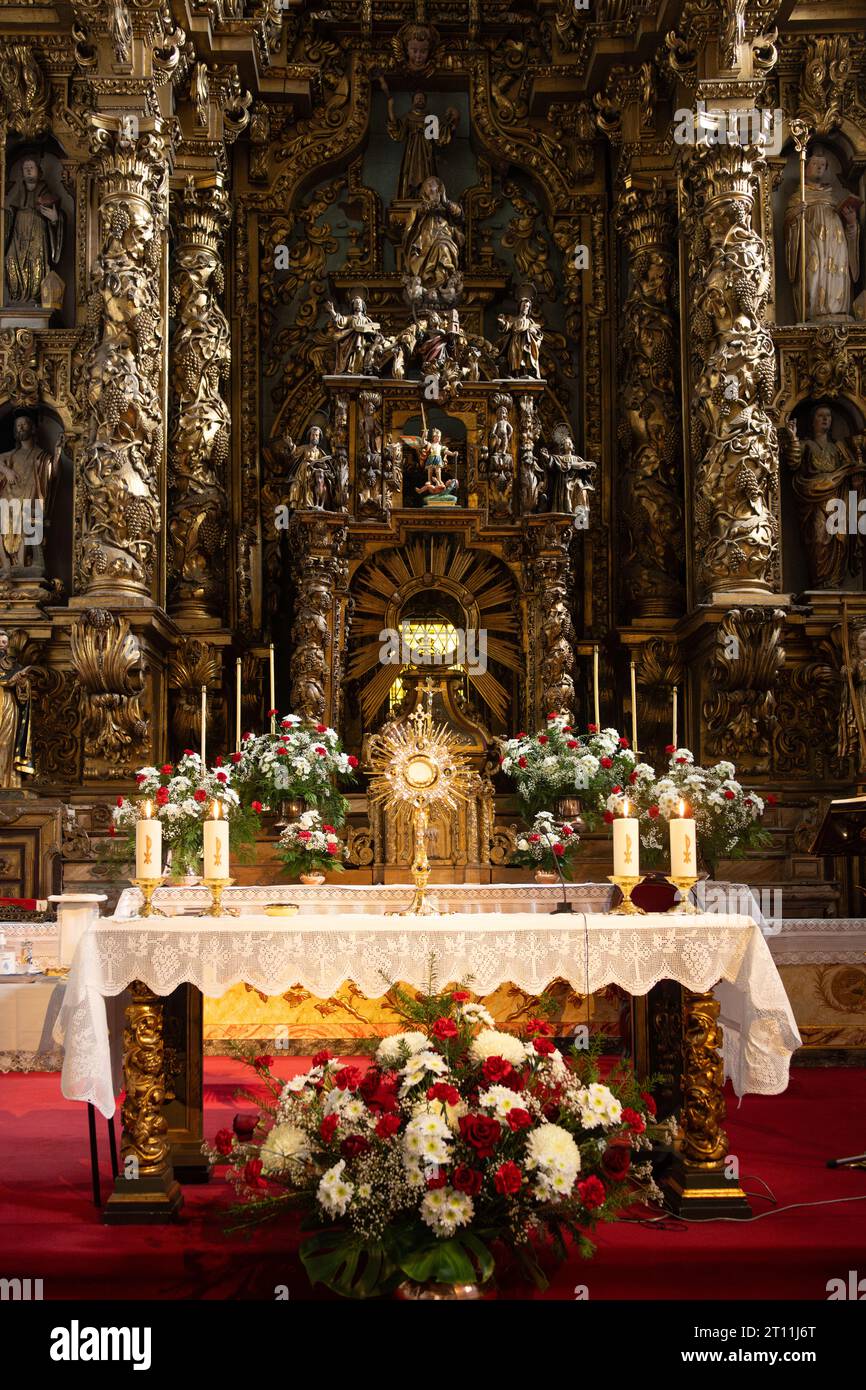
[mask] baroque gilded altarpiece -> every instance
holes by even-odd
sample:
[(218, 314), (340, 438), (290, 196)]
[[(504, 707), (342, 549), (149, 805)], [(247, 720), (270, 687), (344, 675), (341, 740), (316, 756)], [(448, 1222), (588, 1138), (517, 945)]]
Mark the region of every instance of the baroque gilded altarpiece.
[[(476, 758), (477, 816), (441, 829), (431, 856), (441, 875), (472, 881), (520, 876), (503, 867), (517, 807), (491, 775), (490, 743), (567, 706), (581, 725), (591, 716), (591, 650), (600, 645), (604, 723), (629, 723), (629, 661), (636, 661), (641, 749), (659, 766), (670, 738), (671, 691), (680, 690), (680, 738), (704, 761), (730, 757), (748, 783), (781, 799), (768, 818), (773, 845), (728, 872), (782, 893), (786, 914), (860, 915), (863, 864), (810, 858), (809, 843), (828, 798), (857, 786), (861, 759), (843, 737), (846, 647), (866, 623), (862, 564), (854, 557), (839, 587), (813, 587), (795, 490), (791, 418), (802, 438), (816, 403), (830, 404), (836, 433), (854, 439), (866, 426), (866, 319), (856, 313), (802, 324), (786, 271), (785, 206), (797, 173), (797, 123), (828, 152), (846, 192), (862, 196), (866, 154), (866, 50), (854, 7), (732, 0), (537, 0), (414, 0), (316, 5), (300, 0), (76, 0), (0, 6), (0, 99), (5, 186), (26, 149), (35, 151), (67, 217), (63, 303), (46, 318), (7, 302), (0, 313), (0, 429), (9, 449), (14, 412), (28, 410), (50, 445), (62, 434), (62, 484), (54, 499), (44, 576), (0, 578), (0, 616), (20, 662), (34, 666), (34, 778), (0, 809), (0, 824), (39, 804), (61, 822), (66, 884), (103, 885), (98, 849), (115, 795), (131, 787), (135, 768), (199, 743), (201, 685), (207, 685), (209, 747), (225, 749), (233, 734), (235, 661), (241, 659), (244, 728), (264, 722), (268, 643), (276, 644), (278, 704), (333, 722), (356, 754), (389, 712), (388, 682), (374, 656), (378, 631), (411, 616), (488, 630), (487, 679), (443, 678), (438, 700)], [(407, 332), (419, 314), (405, 295), (404, 234), (413, 206), (409, 111), (418, 91), (434, 123), (427, 158), (460, 210), (462, 237), (458, 310), (469, 367), (427, 394), (423, 368), (336, 374), (328, 302), (344, 315), (357, 294), (387, 336)], [(432, 425), (458, 450), (456, 507), (422, 507), (409, 468), (394, 465), (385, 444)], [(756, 108), (783, 113), (778, 148), (753, 142), (696, 144), (675, 139), (678, 111)], [(542, 455), (565, 431), (596, 469), (586, 525), (544, 507)], [(539, 380), (492, 366), (484, 348), (527, 285), (544, 332)], [(399, 879), (406, 848), (390, 841), (358, 790), (349, 817), (353, 880)], [(333, 474), (325, 508), (295, 507), (284, 529), (275, 522), (291, 485), (287, 458), (320, 427)], [(305, 1000), (289, 1001), (299, 1037), (365, 1031), (369, 1006), (346, 991), (330, 1024)], [(815, 1039), (866, 1042), (850, 979)], [(585, 837), (580, 875), (599, 879), (609, 868), (605, 838)], [(494, 467), (490, 432), (502, 406), (511, 429), (508, 462)], [(248, 1000), (267, 1037), (286, 1004)], [(515, 1017), (527, 1001), (501, 993), (501, 1017)], [(807, 1008), (813, 979), (791, 977)], [(851, 300), (864, 290), (862, 248)], [(274, 873), (264, 843), (257, 874)], [(229, 1006), (245, 1030), (244, 1000)]]

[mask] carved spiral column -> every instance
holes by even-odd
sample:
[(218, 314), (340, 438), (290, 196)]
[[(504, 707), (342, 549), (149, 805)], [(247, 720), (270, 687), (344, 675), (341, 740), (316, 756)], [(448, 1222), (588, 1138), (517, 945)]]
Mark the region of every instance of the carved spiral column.
[(630, 188), (620, 197), (616, 210), (616, 225), (626, 244), (631, 285), (624, 309), (622, 331), (622, 415), (618, 431), (620, 454), (620, 589), (626, 615), (630, 618), (680, 616), (685, 605), (682, 560), (685, 548), (678, 392), (675, 385), (678, 360), (677, 330), (675, 313), (676, 245), (674, 210), (669, 194), (656, 183), (651, 189)]
[(528, 568), (533, 598), (528, 634), (529, 644), (530, 689), (535, 695), (528, 712), (530, 727), (542, 725), (547, 714), (553, 710), (574, 716), (575, 692), (573, 673), (575, 668), (574, 644), (575, 634), (571, 610), (573, 578), (569, 554), (570, 522), (563, 526), (552, 522), (530, 533), (529, 542), (534, 555)]
[(94, 264), (88, 322), (95, 335), (85, 361), (85, 389), (91, 427), (80, 471), (81, 532), (78, 556), (78, 580), (88, 599), (140, 603), (151, 600), (158, 571), (160, 524), (160, 467), (164, 443), (161, 401), (163, 325), (161, 265), (167, 218), (167, 144), (162, 118), (91, 114), (90, 136), (97, 195), (100, 250)]
[(291, 635), (291, 709), (309, 719), (334, 724), (338, 703), (341, 671), (340, 642), (344, 609), (337, 598), (345, 587), (345, 524), (311, 519), (307, 513), (293, 516), (289, 534), (295, 592), (294, 620)]
[(680, 1144), (680, 1154), (689, 1165), (712, 1170), (722, 1169), (727, 1151), (727, 1141), (723, 1126), (726, 1110), (724, 1094), (724, 1069), (721, 1053), (722, 1035), (718, 1020), (720, 1005), (711, 993), (693, 993), (687, 990), (684, 999), (682, 1138)]
[(222, 620), (226, 581), (227, 499), (225, 473), (229, 454), (230, 414), (222, 393), (230, 372), (231, 350), (229, 323), (218, 302), (225, 286), (220, 245), (231, 214), (229, 199), (221, 174), (188, 178), (183, 189), (174, 196), (172, 209), (175, 242), (170, 291), (170, 311), (174, 320), (170, 359), (170, 413), (168, 499), (168, 610), (181, 619)]
[(693, 537), (698, 601), (729, 592), (773, 592), (778, 586), (779, 556), (778, 495), (778, 441), (768, 410), (773, 394), (776, 368), (773, 344), (762, 323), (771, 282), (766, 247), (751, 224), (754, 179), (763, 162), (755, 146), (697, 145), (689, 153), (685, 189), (690, 198), (688, 232), (693, 384), (691, 417)]

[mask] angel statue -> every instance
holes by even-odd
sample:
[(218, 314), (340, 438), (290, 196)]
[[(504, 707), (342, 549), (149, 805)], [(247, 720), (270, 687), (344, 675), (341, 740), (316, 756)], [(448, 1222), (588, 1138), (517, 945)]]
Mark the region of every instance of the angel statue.
[(441, 430), (434, 427), (431, 431), (425, 426), (422, 436), (401, 436), (400, 443), (416, 452), (418, 459), (419, 468), (426, 471), (426, 482), (421, 486), (415, 488), (415, 492), (424, 498), (438, 496), (447, 493), (456, 495), (458, 483), (456, 478), (444, 479), (443, 472), (451, 458), (456, 460), (459, 456), (456, 450), (449, 449), (443, 442)]
[(515, 378), (529, 377), (541, 379), (540, 356), (543, 333), (541, 325), (531, 317), (532, 298), (525, 294), (519, 300), (517, 315), (498, 315), (497, 323), (503, 331), (499, 346), (499, 352), (506, 365), (509, 376)]
[(290, 511), (303, 510), (331, 510), (335, 480), (333, 456), (324, 451), (322, 429), (314, 424), (309, 430), (306, 444), (295, 445), (290, 436), (285, 437), (284, 446), (289, 462), (288, 506)]
[(352, 299), (349, 314), (339, 314), (331, 301), (326, 301), (325, 306), (331, 320), (329, 331), (335, 342), (336, 354), (334, 371), (335, 375), (362, 375), (370, 370), (369, 362), (373, 350), (381, 339), (381, 325), (367, 316), (365, 300), (359, 294)]

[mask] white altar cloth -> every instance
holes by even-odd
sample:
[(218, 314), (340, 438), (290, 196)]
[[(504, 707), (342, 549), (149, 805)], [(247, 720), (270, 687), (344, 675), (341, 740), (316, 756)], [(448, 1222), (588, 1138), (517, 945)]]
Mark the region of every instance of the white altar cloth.
[(318, 998), (329, 999), (341, 984), (351, 980), (367, 997), (381, 997), (395, 980), (424, 989), (433, 955), (439, 985), (465, 981), (481, 996), (508, 982), (537, 995), (556, 979), (565, 979), (577, 993), (591, 993), (613, 983), (634, 995), (644, 995), (661, 979), (673, 979), (696, 993), (714, 989), (721, 1006), (725, 1067), (736, 1093), (777, 1094), (787, 1086), (790, 1055), (801, 1044), (793, 1013), (767, 944), (754, 920), (745, 916), (651, 914), (638, 918), (576, 913), (568, 917), (477, 913), (415, 919), (356, 914), (323, 926), (321, 915), (301, 914), (284, 920), (255, 913), (234, 918), (104, 919), (84, 933), (73, 962), (57, 1032), (66, 1045), (61, 1087), (66, 1098), (92, 1101), (107, 1118), (114, 1113), (114, 1091), (104, 1002), (138, 978), (159, 995), (168, 995), (182, 983), (194, 983), (207, 997), (218, 997), (240, 982), (273, 996), (299, 985)]

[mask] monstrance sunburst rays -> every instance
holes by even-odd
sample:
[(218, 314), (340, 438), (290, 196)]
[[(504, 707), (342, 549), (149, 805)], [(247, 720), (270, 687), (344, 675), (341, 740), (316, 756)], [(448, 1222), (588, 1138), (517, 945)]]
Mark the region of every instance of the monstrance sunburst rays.
[(372, 800), (382, 802), (397, 815), (410, 815), (413, 835), (412, 873), (415, 889), (413, 901), (400, 915), (438, 915), (438, 909), (426, 901), (426, 888), (429, 876), (426, 837), (430, 813), (453, 810), (468, 797), (472, 768), (466, 757), (458, 749), (458, 741), (446, 727), (432, 725), (428, 694), (428, 708), (418, 707), (404, 724), (389, 726), (371, 739), (369, 757), (372, 770), (376, 775), (368, 787)]

